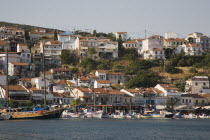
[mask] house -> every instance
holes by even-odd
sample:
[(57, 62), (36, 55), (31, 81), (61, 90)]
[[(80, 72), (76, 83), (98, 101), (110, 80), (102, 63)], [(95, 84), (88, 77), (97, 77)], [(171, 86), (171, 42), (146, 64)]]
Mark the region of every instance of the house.
[(140, 99), (144, 101), (142, 102), (141, 103), (141, 104), (149, 106), (147, 105), (151, 106), (149, 105), (156, 105), (156, 95), (157, 97), (156, 93), (153, 88), (136, 88), (136, 90), (138, 90), (141, 96), (144, 96)]
[(196, 44), (198, 46), (202, 46), (202, 48), (205, 52), (206, 51), (210, 49), (209, 45), (210, 47), (210, 37), (207, 36), (202, 33), (195, 32), (190, 34), (189, 34), (186, 39), (187, 40), (189, 40), (189, 43), (194, 44)]
[(110, 83), (110, 81), (108, 80), (96, 80), (94, 84), (94, 88), (107, 88), (111, 86)]
[(142, 46), (143, 39), (135, 39), (133, 40), (124, 42), (123, 45), (123, 47), (127, 49), (128, 48), (132, 48), (137, 49), (139, 56), (141, 54)]
[(95, 74), (98, 78), (98, 80), (107, 80), (106, 73), (106, 71), (102, 70), (97, 70), (95, 73)]
[(189, 79), (186, 81), (185, 90), (187, 93), (191, 93), (192, 94), (194, 93), (198, 90), (204, 88), (208, 88), (210, 87), (209, 82), (209, 77), (207, 76), (194, 76), (193, 78)]
[(143, 105), (143, 94), (137, 89), (121, 89), (120, 91), (125, 93), (126, 94), (128, 98), (125, 98), (125, 103), (128, 103), (134, 105)]
[(28, 50), (28, 46), (26, 44), (22, 43), (18, 43), (17, 46), (17, 52), (20, 52)]
[(121, 39), (123, 41), (127, 41), (128, 37), (128, 33), (126, 32), (117, 32), (116, 35), (116, 40)]
[(91, 80), (87, 77), (82, 77), (78, 78), (78, 86), (83, 87), (89, 87), (90, 81)]
[(29, 64), (27, 63), (14, 62), (10, 62), (9, 65), (8, 69), (8, 73), (10, 76), (25, 77), (27, 76), (27, 73), (29, 74), (31, 73), (28, 73), (29, 71), (28, 72)]
[[(51, 69), (44, 74), (46, 74), (46, 78), (49, 80), (65, 80), (63, 79), (68, 80), (72, 78), (72, 75), (70, 69), (61, 67), (59, 68)], [(43, 76), (43, 73), (42, 74)]]
[(98, 76), (94, 75), (95, 74), (90, 74), (90, 87), (93, 87), (94, 86), (94, 82), (97, 80), (99, 80)]
[[(31, 98), (35, 104), (42, 104), (44, 99), (44, 90), (43, 89), (39, 89), (35, 87), (30, 88), (27, 90), (29, 90), (31, 94)], [(46, 91), (46, 102), (47, 100), (48, 104), (52, 104), (53, 100), (53, 94), (49, 93), (51, 92)]]
[(97, 51), (96, 51), (98, 47), (98, 41), (96, 37), (77, 37), (77, 39), (75, 41), (76, 46), (77, 50), (77, 55), (80, 59), (81, 60), (87, 57), (90, 58), (91, 58), (95, 59), (97, 56)]
[(55, 82), (54, 81), (53, 88), (53, 92), (63, 93), (68, 92), (70, 92), (70, 89), (69, 89), (67, 80), (59, 80)]
[(164, 93), (163, 96), (174, 97), (180, 97), (181, 96), (181, 92), (180, 92), (177, 90), (179, 89), (174, 86), (170, 84), (157, 84), (154, 88), (159, 90), (163, 92)]
[(63, 104), (69, 105), (73, 99), (73, 97), (71, 97), (69, 92), (64, 93), (60, 93), (54, 92), (52, 93), (53, 95), (53, 103), (54, 105), (58, 105), (62, 104), (65, 105)]
[(18, 85), (21, 85), (27, 88), (28, 89), (32, 87), (32, 81), (31, 83), (32, 78), (22, 78), (18, 79)]
[[(23, 86), (19, 85), (10, 85), (8, 86), (9, 92), (9, 96), (8, 96), (10, 100), (25, 101), (31, 100), (30, 99), (30, 93), (28, 89)], [(0, 85), (0, 98), (5, 99), (6, 99), (6, 92), (7, 86), (5, 85)]]
[(122, 84), (126, 82), (126, 79), (123, 73), (117, 72), (109, 72), (107, 75), (107, 80), (109, 80), (111, 84)]
[(164, 43), (163, 47), (165, 48), (169, 48), (174, 50), (175, 52), (176, 50), (179, 45), (183, 45), (188, 43), (188, 40), (183, 39), (179, 38), (167, 38), (169, 39), (164, 39)]
[(184, 94), (182, 95), (181, 96), (181, 104), (184, 105), (199, 106), (204, 106), (208, 103), (207, 99), (197, 94)]
[(0, 41), (0, 52), (3, 51), (1, 52), (6, 52), (6, 50), (7, 48), (9, 52), (10, 48), (10, 47), (8, 42), (6, 41)]
[(43, 37), (48, 38), (53, 38), (54, 36), (54, 32), (47, 32), (46, 29), (41, 29), (39, 28), (34, 30), (30, 32), (29, 33), (30, 39), (32, 42), (36, 42), (43, 38)]
[(203, 54), (203, 51), (202, 46), (199, 46), (195, 44), (182, 44), (184, 45), (180, 45), (176, 48), (175, 53), (178, 54), (182, 51), (186, 54), (184, 55), (187, 55), (198, 56)]
[(99, 41), (99, 44), (96, 50), (97, 52), (98, 58), (110, 58), (108, 59), (113, 58), (118, 58), (118, 42), (110, 41)]
[(88, 88), (74, 88), (72, 91), (71, 96), (75, 98), (73, 99), (79, 99), (80, 101), (81, 102), (85, 104), (94, 104), (93, 101), (93, 97), (94, 95), (92, 91)]
[(155, 36), (152, 36), (144, 40), (143, 39), (141, 54), (144, 59), (165, 59), (165, 54), (163, 48), (163, 37), (158, 35), (153, 35)]
[[(7, 53), (5, 52), (0, 52), (0, 69), (1, 69), (5, 70), (3, 71), (6, 72), (6, 67), (7, 69), (6, 65), (7, 67)], [(15, 52), (8, 52), (8, 63), (13, 62), (20, 62), (21, 58), (20, 54), (19, 54)]]
[[(31, 79), (31, 81), (32, 87), (36, 87), (38, 89), (44, 89), (45, 86), (44, 79), (43, 77), (35, 77)], [(47, 88), (48, 90), (49, 82), (46, 78), (46, 90)]]
[(178, 34), (173, 32), (166, 32), (165, 35), (165, 39), (171, 39), (178, 38)]
[(60, 56), (61, 54), (62, 46), (61, 42), (54, 40), (44, 40), (43, 43), (42, 41), (40, 45), (41, 49), (41, 53), (45, 54), (44, 55), (46, 67), (48, 65), (52, 65), (61, 66), (61, 60)]
[(58, 42), (59, 40), (62, 44), (62, 50), (67, 50), (76, 51), (76, 43), (75, 45), (76, 36), (73, 36), (75, 35), (71, 32), (67, 31), (65, 32), (59, 33), (58, 36)]

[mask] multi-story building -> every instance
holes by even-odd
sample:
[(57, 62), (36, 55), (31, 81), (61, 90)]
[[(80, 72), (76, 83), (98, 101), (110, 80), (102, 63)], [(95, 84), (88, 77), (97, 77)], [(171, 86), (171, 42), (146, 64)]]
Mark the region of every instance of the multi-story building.
[(180, 45), (176, 48), (175, 53), (178, 54), (182, 51), (186, 54), (184, 55), (189, 55), (198, 56), (203, 54), (203, 47), (201, 46), (199, 46), (195, 44), (182, 44), (184, 45)]
[(29, 64), (27, 63), (14, 62), (10, 62), (9, 65), (8, 70), (8, 74), (11, 76), (20, 77), (18, 78), (23, 77), (27, 77), (27, 74), (30, 74), (29, 70), (28, 72)]
[(128, 33), (126, 32), (117, 32), (116, 35), (116, 40), (121, 39), (123, 41), (127, 41), (128, 37)]
[[(64, 68), (60, 67), (62, 68), (59, 68), (51, 69), (44, 74), (46, 74), (46, 78), (50, 80), (63, 80), (61, 79), (65, 80), (63, 79), (67, 80), (72, 79), (72, 75), (70, 69)], [(43, 73), (42, 74), (43, 76)]]
[(179, 45), (183, 45), (188, 43), (188, 40), (183, 39), (179, 38), (171, 38), (167, 39), (164, 39), (164, 43), (163, 47), (166, 48), (168, 48), (176, 50), (176, 49)]
[(58, 42), (59, 40), (62, 44), (62, 51), (63, 49), (66, 50), (76, 51), (76, 43), (75, 45), (76, 36), (74, 36), (72, 32), (67, 31), (65, 32), (59, 33), (58, 36)]
[(117, 58), (118, 56), (118, 42), (108, 41), (99, 41), (99, 45), (96, 49), (97, 53), (97, 57), (100, 58)]
[(183, 105), (198, 106), (203, 106), (207, 105), (208, 102), (207, 99), (197, 94), (185, 94), (181, 95), (181, 104)]
[(210, 48), (210, 37), (207, 36), (202, 33), (195, 32), (193, 33), (188, 35), (186, 39), (189, 40), (189, 43), (195, 44), (199, 46), (202, 46), (204, 51), (208, 50), (209, 52)]
[(143, 41), (141, 55), (142, 55), (144, 59), (165, 59), (165, 54), (163, 48), (163, 37), (158, 35), (153, 35), (155, 36), (152, 36), (144, 40)]
[(204, 88), (208, 88), (210, 87), (209, 82), (209, 78), (206, 76), (194, 76), (193, 78), (189, 79), (186, 81), (185, 90), (188, 94), (189, 93), (194, 94), (192, 93), (197, 92), (197, 90)]
[(44, 55), (45, 62), (45, 66), (53, 65), (60, 66), (61, 66), (61, 60), (60, 56), (61, 54), (62, 46), (61, 42), (53, 40), (43, 40), (45, 41), (41, 42), (40, 46), (41, 48), (41, 53), (45, 54)]

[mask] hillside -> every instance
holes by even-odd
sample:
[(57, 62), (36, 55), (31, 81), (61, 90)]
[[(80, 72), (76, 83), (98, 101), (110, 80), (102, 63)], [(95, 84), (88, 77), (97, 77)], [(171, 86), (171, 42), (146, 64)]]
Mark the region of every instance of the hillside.
[(50, 31), (54, 31), (56, 29), (49, 28), (41, 27), (30, 25), (20, 24), (16, 23), (12, 23), (1, 21), (0, 22), (0, 27), (3, 26), (17, 27), (20, 28), (24, 29), (28, 31), (33, 30), (35, 28), (41, 28), (45, 29), (50, 32)]

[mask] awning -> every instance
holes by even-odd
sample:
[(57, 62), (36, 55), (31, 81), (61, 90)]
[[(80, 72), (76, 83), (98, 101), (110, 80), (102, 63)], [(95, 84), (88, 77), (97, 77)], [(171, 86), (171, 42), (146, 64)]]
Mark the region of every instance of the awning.
[(163, 105), (156, 105), (156, 109), (160, 109), (158, 110), (162, 109), (164, 109), (167, 108)]

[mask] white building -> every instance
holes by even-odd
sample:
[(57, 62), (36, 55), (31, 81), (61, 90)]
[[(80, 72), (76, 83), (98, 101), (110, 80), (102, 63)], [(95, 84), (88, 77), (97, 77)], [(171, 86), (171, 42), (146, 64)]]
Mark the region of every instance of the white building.
[(106, 71), (102, 70), (97, 70), (95, 73), (95, 74), (98, 78), (98, 80), (107, 80), (106, 75)]
[(59, 34), (58, 35), (58, 42), (59, 40), (62, 44), (62, 49), (67, 50), (76, 51), (76, 43), (75, 45), (76, 36), (74, 36), (72, 32), (66, 31), (67, 32), (63, 32)]
[(6, 85), (6, 74), (5, 76), (2, 70), (0, 70), (0, 85)]
[(203, 33), (194, 32), (194, 33), (189, 34), (186, 39), (189, 40), (189, 43), (195, 44), (199, 46), (202, 46), (203, 48), (203, 50), (209, 50), (210, 49), (209, 45), (210, 47), (210, 37), (205, 36)]
[(165, 39), (168, 39), (175, 38), (173, 39), (178, 38), (178, 34), (173, 32), (166, 32), (165, 35)]
[[(43, 90), (45, 86), (44, 82), (44, 78), (40, 77), (36, 77), (31, 79), (32, 87), (36, 87), (38, 89), (42, 89)], [(48, 89), (49, 83), (49, 82), (46, 78), (46, 89)]]
[(60, 56), (61, 54), (62, 46), (61, 42), (53, 40), (44, 40), (43, 43), (42, 41), (40, 45), (42, 54), (44, 49), (45, 64), (47, 65), (54, 64), (55, 64), (59, 66), (61, 65), (61, 60)]
[(96, 80), (94, 83), (94, 88), (107, 88), (111, 86), (110, 83), (110, 81), (106, 80)]
[(179, 45), (176, 49), (175, 53), (178, 54), (182, 51), (186, 54), (184, 55), (190, 55), (197, 56), (202, 55), (203, 51), (203, 50), (202, 46), (199, 46), (195, 44), (186, 44), (182, 45)]
[(163, 37), (158, 35), (153, 35), (155, 36), (152, 36), (144, 40), (143, 41), (141, 55), (142, 55), (144, 59), (165, 59), (165, 54), (163, 48), (163, 44), (164, 42)]
[(99, 42), (99, 45), (97, 49), (97, 53), (99, 58), (117, 58), (118, 56), (118, 42), (108, 41), (102, 41), (104, 42)]
[(185, 91), (189, 93), (193, 93), (191, 94), (195, 93), (200, 89), (204, 88), (208, 88), (210, 87), (209, 82), (209, 78), (206, 76), (195, 76), (192, 78), (187, 80), (186, 82)]
[(126, 32), (117, 32), (116, 35), (116, 40), (121, 39), (123, 40), (121, 41), (127, 41), (128, 37), (128, 33)]
[[(8, 63), (13, 62), (20, 62), (21, 58), (21, 55), (16, 53), (17, 52), (8, 52)], [(2, 70), (6, 71), (7, 60), (7, 56), (6, 52), (0, 52), (0, 69), (4, 69)]]
[(11, 76), (26, 77), (28, 72), (27, 67), (28, 69), (29, 64), (27, 63), (12, 62), (10, 62), (9, 65), (8, 70), (8, 74)]

